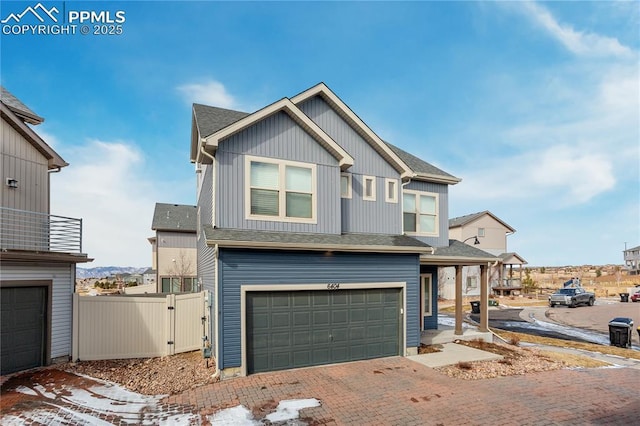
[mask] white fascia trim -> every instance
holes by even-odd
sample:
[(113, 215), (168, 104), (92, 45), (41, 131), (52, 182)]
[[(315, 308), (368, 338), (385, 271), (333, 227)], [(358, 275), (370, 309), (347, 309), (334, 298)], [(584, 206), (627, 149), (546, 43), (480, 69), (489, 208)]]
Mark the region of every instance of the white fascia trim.
[(345, 170), (352, 166), (354, 162), (353, 158), (314, 122), (298, 108), (287, 98), (284, 98), (247, 116), (203, 139), (207, 148), (215, 152), (220, 141), (227, 138), (251, 125), (280, 111), (284, 111), (320, 143), (329, 152), (338, 160), (341, 169)]
[(438, 175), (421, 173), (418, 173), (413, 176), (413, 179), (421, 181), (426, 181), (436, 183), (441, 183), (454, 185), (461, 182), (462, 180), (461, 178)]
[(215, 245), (226, 248), (235, 248), (258, 249), (262, 248), (288, 250), (323, 251), (369, 252), (422, 254), (431, 253), (431, 247), (410, 247), (388, 246), (353, 245), (317, 244), (295, 243), (267, 242), (245, 241), (213, 240), (207, 240), (207, 245), (211, 246)]
[(472, 258), (461, 256), (442, 256), (427, 254), (421, 254), (420, 257), (421, 264), (429, 264), (448, 265), (452, 266), (459, 265), (467, 266), (478, 265), (484, 265), (488, 263), (493, 263), (497, 260), (501, 259), (493, 257), (495, 258), (490, 257), (486, 258)]
[(291, 98), (291, 101), (296, 105), (314, 96), (320, 94), (333, 105), (338, 108), (343, 115), (353, 122), (369, 140), (370, 143), (375, 145), (381, 151), (393, 162), (395, 167), (400, 173), (401, 180), (411, 178), (414, 174), (410, 167), (395, 154), (356, 114), (334, 93), (323, 83), (319, 84)]

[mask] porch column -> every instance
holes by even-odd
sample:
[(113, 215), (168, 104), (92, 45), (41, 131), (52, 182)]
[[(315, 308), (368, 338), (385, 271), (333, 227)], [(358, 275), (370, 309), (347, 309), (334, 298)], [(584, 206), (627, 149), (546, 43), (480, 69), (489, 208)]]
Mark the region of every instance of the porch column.
[(484, 265), (480, 265), (481, 277), (480, 282), (481, 280), (480, 309), (480, 319), (479, 330), (482, 332), (488, 332), (488, 285), (487, 264), (482, 264)]
[(456, 277), (455, 282), (455, 328), (454, 335), (463, 335), (462, 326), (463, 319), (462, 304), (462, 265), (455, 265), (455, 273)]

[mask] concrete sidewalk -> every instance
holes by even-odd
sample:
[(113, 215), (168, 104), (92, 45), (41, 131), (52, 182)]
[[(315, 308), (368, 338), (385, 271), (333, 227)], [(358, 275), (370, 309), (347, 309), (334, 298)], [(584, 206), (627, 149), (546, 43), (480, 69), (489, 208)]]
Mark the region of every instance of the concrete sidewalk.
[(410, 356), (406, 357), (411, 360), (432, 368), (456, 364), (459, 362), (465, 362), (486, 361), (503, 359), (503, 356), (462, 345), (454, 343), (446, 343), (441, 345), (442, 347), (441, 351), (439, 352)]

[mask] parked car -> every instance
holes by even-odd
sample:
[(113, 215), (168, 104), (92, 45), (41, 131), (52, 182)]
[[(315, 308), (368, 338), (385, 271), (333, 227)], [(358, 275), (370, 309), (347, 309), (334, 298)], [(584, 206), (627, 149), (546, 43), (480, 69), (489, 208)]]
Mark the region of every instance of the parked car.
[(591, 292), (588, 292), (584, 289), (580, 287), (574, 288), (563, 288), (558, 290), (553, 294), (549, 296), (549, 307), (555, 307), (555, 305), (564, 305), (573, 308), (580, 304), (585, 304), (589, 306), (593, 306), (595, 299), (595, 294)]
[(630, 296), (631, 301), (634, 302), (639, 302), (640, 300), (640, 290), (637, 290), (635, 293)]

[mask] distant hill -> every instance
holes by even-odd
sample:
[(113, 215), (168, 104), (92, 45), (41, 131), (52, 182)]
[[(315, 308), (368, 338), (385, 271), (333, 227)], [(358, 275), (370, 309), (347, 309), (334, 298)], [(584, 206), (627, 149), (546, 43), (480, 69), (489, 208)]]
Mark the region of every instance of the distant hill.
[(80, 279), (89, 278), (103, 278), (114, 275), (119, 274), (141, 274), (150, 267), (129, 267), (109, 266), (106, 267), (82, 268), (77, 268), (76, 273), (76, 278)]

